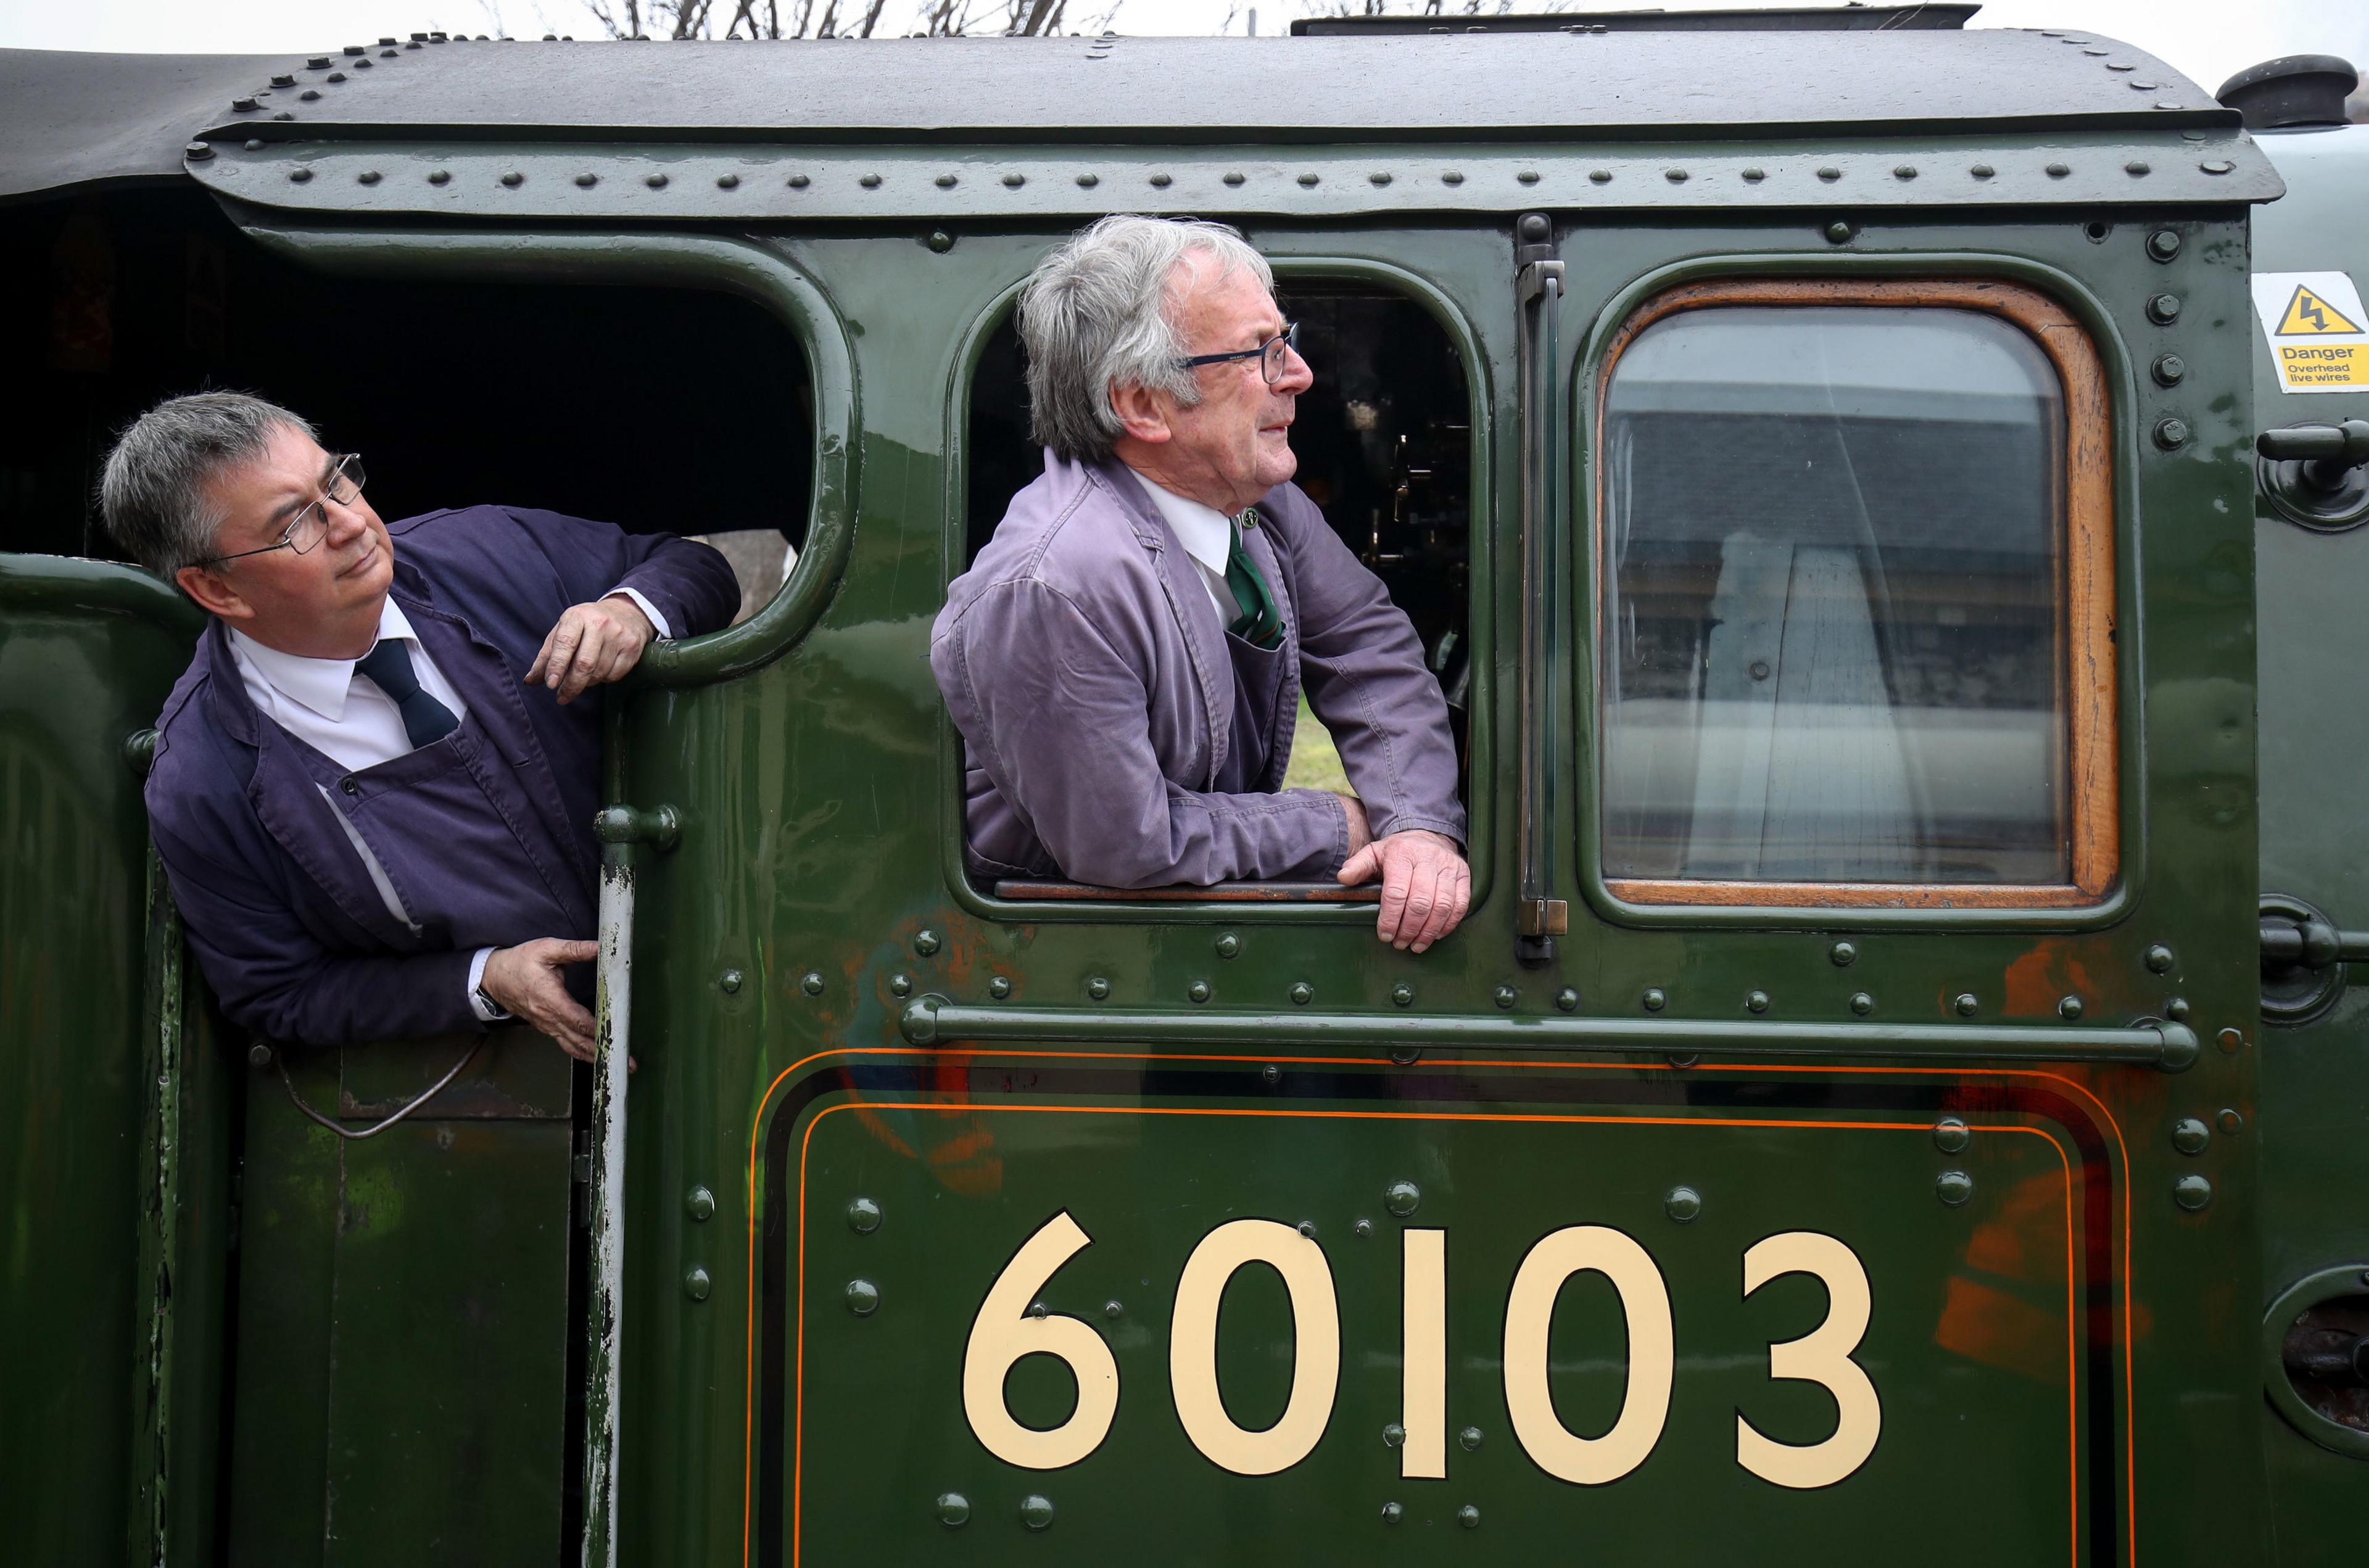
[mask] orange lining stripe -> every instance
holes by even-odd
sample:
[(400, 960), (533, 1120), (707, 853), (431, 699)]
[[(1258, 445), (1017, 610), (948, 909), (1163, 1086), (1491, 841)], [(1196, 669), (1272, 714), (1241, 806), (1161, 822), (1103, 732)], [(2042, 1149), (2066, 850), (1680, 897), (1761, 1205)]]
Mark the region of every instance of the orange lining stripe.
[[(901, 1056), (1152, 1061), (1268, 1061), (1273, 1053), (1199, 1056), (1124, 1051), (1100, 1052), (883, 1047), (832, 1048), (800, 1058), (771, 1080), (752, 1117), (748, 1185), (744, 1391), (743, 1565), (748, 1564), (753, 1494), (754, 1311), (757, 1165), (766, 1107), (780, 1086), (802, 1068), (830, 1057)], [(2129, 1561), (2135, 1567), (2134, 1363), (2131, 1330), (2131, 1196), (2127, 1145), (2112, 1110), (2084, 1084), (2057, 1073), (2026, 1070), (1819, 1066), (1729, 1063), (1697, 1067), (1688, 1070), (1772, 1073), (2026, 1078), (2059, 1083), (2095, 1108), (2113, 1134), (2123, 1173), (2123, 1279), (2126, 1487)], [(1520, 1116), (1476, 1117), (1450, 1113), (1266, 1112), (1160, 1110), (1145, 1107), (972, 1106), (983, 1110), (1114, 1110), (1119, 1114), (1191, 1114), (1620, 1123), (1657, 1125), (1875, 1127), (1925, 1130), (1923, 1124), (1713, 1121), (1710, 1119)], [(2077, 1333), (2075, 1326), (2073, 1214), (2069, 1155), (2045, 1129), (1999, 1126), (1980, 1130), (2025, 1131), (2043, 1137), (2057, 1150), (2066, 1174), (2068, 1381), (2075, 1560), (2078, 1561), (2078, 1434)], [(1458, 1068), (1669, 1071), (1666, 1065), (1621, 1062), (1561, 1062), (1517, 1059), (1459, 1060)], [(797, 1363), (803, 1382), (804, 1207), (801, 1204)], [(793, 1555), (796, 1559), (803, 1470), (794, 1459)], [(1293, 1058), (1312, 1065), (1379, 1066), (1372, 1057)], [(903, 1108), (910, 1102), (869, 1102), (828, 1107), (809, 1125), (806, 1140), (825, 1113), (843, 1108)], [(793, 1453), (802, 1452), (803, 1397), (800, 1389)], [(802, 1139), (802, 1184), (806, 1141)]]

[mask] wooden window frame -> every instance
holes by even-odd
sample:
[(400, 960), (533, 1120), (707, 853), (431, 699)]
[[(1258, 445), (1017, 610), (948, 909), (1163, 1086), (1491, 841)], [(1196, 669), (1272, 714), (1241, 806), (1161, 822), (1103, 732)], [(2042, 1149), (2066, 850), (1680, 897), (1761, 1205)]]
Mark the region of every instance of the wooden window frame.
[[(2088, 332), (2060, 303), (2029, 286), (1982, 279), (1730, 279), (1682, 285), (1649, 298), (1615, 333), (1604, 356), (1596, 389), (1595, 430), (1601, 442), (1611, 382), (1623, 351), (1650, 326), (1684, 311), (1748, 305), (1910, 306), (1974, 311), (1998, 317), (2023, 331), (2049, 359), (2064, 394), (2064, 525), (2059, 589), (2065, 628), (2060, 680), (2066, 703), (2071, 882), (2066, 883), (1803, 882), (1679, 878), (1603, 878), (1608, 893), (1632, 905), (1751, 907), (2071, 909), (2100, 905), (2115, 887), (2121, 866), (2112, 406), (2102, 361)], [(1590, 612), (1596, 658), (1604, 648), (1607, 502), (1605, 465), (1597, 453), (1592, 551), (1597, 587)], [(1596, 699), (1597, 733), (1603, 733), (1605, 709), (1599, 680)], [(1604, 783), (1599, 772), (1595, 795), (1601, 812)]]

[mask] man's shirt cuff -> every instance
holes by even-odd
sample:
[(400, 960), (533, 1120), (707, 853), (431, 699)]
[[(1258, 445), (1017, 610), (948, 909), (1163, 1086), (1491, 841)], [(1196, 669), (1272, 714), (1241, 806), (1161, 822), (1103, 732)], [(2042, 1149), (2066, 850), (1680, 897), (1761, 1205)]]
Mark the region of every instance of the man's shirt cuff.
[(468, 1000), (475, 1016), (482, 1023), (490, 1024), (510, 1020), (514, 1016), (493, 1003), (483, 995), (480, 989), (486, 966), (489, 957), (497, 949), (491, 945), (476, 950), (472, 958), (466, 979)]
[(644, 594), (632, 587), (619, 586), (601, 597), (626, 597), (647, 617), (658, 640), (670, 640), (672, 635), (669, 621)]

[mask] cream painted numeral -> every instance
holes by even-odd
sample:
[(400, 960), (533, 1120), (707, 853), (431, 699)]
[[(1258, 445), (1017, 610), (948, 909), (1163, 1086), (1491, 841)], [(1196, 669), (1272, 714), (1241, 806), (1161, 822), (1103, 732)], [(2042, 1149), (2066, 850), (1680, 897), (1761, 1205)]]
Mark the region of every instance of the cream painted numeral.
[(1447, 1475), (1447, 1427), (1446, 1406), (1447, 1356), (1445, 1230), (1410, 1228), (1402, 1232), (1402, 1424), (1404, 1434), (1401, 1460), (1402, 1479), (1444, 1479)]
[[(1551, 1475), (1574, 1483), (1597, 1485), (1619, 1480), (1638, 1467), (1652, 1451), (1665, 1424), (1675, 1368), (1674, 1325), (1665, 1285), (1651, 1256), (1631, 1237), (1610, 1228), (1581, 1225), (1554, 1231), (1536, 1244), (1519, 1265), (1509, 1299), (1505, 1337), (1504, 1377), (1508, 1408), (1516, 1436), (1530, 1458)], [(1556, 1299), (1565, 1279), (1585, 1270), (1601, 1273), (1613, 1284), (1620, 1298), (1629, 1333), (1628, 1382), (1620, 1413), (1610, 1429), (1596, 1439), (1577, 1436), (1562, 1425), (1553, 1407), (1548, 1379), (1550, 1331)]]
[(1737, 1462), (1757, 1476), (1785, 1488), (1810, 1489), (1830, 1485), (1852, 1474), (1871, 1455), (1880, 1436), (1882, 1414), (1878, 1392), (1863, 1368), (1851, 1359), (1871, 1316), (1871, 1294), (1865, 1270), (1852, 1251), (1834, 1236), (1798, 1230), (1767, 1237), (1745, 1253), (1743, 1288), (1746, 1298), (1768, 1281), (1789, 1273), (1808, 1273), (1823, 1281), (1830, 1299), (1825, 1320), (1806, 1337), (1769, 1346), (1770, 1377), (1810, 1381), (1823, 1385), (1835, 1398), (1839, 1412), (1834, 1434), (1819, 1443), (1804, 1446), (1778, 1443), (1757, 1432), (1739, 1413), (1736, 1419)]
[[(1171, 1327), (1170, 1359), (1172, 1391), (1179, 1420), (1196, 1448), (1218, 1466), (1242, 1475), (1265, 1475), (1282, 1471), (1307, 1456), (1323, 1434), (1334, 1403), (1340, 1360), (1340, 1332), (1335, 1291), (1328, 1263), (1315, 1242), (1288, 1226), (1266, 1219), (1240, 1219), (1219, 1226), (1204, 1238), (1187, 1259), (1177, 1289)], [(1253, 1262), (1266, 1263), (1281, 1274), (1293, 1312), (1296, 1356), (1293, 1383), (1285, 1412), (1274, 1427), (1253, 1432), (1237, 1425), (1224, 1408), (1218, 1382), (1216, 1343), (1219, 1305), (1226, 1285), (1239, 1269)]]
[[(1048, 1221), (1024, 1243), (996, 1279), (972, 1324), (962, 1371), (966, 1417), (980, 1443), (998, 1459), (1027, 1470), (1053, 1470), (1074, 1464), (1093, 1452), (1106, 1436), (1117, 1409), (1118, 1374), (1111, 1350), (1093, 1327), (1077, 1318), (1056, 1315), (1031, 1318), (1026, 1310), (1051, 1276), (1091, 1240), (1066, 1210)], [(1004, 1400), (1004, 1381), (1013, 1364), (1034, 1353), (1054, 1356), (1069, 1368), (1077, 1384), (1077, 1402), (1070, 1418), (1057, 1427), (1039, 1431), (1013, 1419)]]

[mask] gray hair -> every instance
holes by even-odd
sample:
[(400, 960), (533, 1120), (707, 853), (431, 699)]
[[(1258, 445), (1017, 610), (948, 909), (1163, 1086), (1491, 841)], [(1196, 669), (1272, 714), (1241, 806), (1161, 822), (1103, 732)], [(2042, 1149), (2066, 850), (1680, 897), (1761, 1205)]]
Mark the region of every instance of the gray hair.
[(1271, 291), (1274, 276), (1266, 260), (1232, 227), (1211, 222), (1115, 214), (1092, 223), (1038, 264), (1025, 284), (1019, 302), (1019, 332), (1025, 349), (1034, 439), (1071, 461), (1106, 456), (1123, 428), (1110, 403), (1113, 386), (1136, 385), (1167, 394), (1184, 407), (1197, 405), (1201, 395), (1191, 372), (1175, 363), (1189, 352), (1173, 319), (1172, 276), (1179, 263), (1196, 251), (1215, 258), (1219, 280), (1246, 267)]
[(225, 468), (263, 455), (276, 429), (288, 429), (317, 440), (315, 428), (303, 418), (263, 399), (240, 393), (211, 392), (170, 398), (145, 412), (121, 433), (104, 463), (98, 497), (106, 526), (118, 544), (139, 563), (169, 578), (181, 568), (210, 558), (225, 513), (209, 493), (210, 483)]

